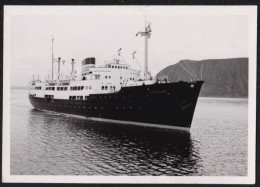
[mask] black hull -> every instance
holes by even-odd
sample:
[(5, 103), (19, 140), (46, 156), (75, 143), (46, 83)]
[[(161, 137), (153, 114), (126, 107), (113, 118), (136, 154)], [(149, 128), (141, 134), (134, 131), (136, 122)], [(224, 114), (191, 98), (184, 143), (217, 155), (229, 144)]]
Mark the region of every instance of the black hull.
[(83, 116), (98, 119), (106, 119), (140, 123), (141, 124), (155, 124), (164, 126), (186, 128), (190, 128), (195, 108), (203, 81), (197, 81), (192, 83), (184, 82), (169, 83), (127, 87), (122, 88), (119, 92), (115, 93), (90, 95), (87, 100), (70, 100), (43, 98), (29, 96), (29, 100), (35, 109), (54, 111), (60, 113), (64, 113)]

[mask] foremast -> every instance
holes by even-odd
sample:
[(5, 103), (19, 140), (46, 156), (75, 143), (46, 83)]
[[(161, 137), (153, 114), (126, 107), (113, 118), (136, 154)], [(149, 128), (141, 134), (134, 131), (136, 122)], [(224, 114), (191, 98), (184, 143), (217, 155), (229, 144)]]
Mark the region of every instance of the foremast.
[(149, 78), (150, 74), (149, 76), (148, 69), (148, 39), (150, 38), (151, 34), (152, 31), (150, 27), (150, 23), (147, 23), (145, 19), (145, 31), (143, 32), (138, 32), (136, 35), (136, 36), (140, 35), (145, 37), (144, 43), (145, 41), (144, 48), (144, 73), (145, 78)]

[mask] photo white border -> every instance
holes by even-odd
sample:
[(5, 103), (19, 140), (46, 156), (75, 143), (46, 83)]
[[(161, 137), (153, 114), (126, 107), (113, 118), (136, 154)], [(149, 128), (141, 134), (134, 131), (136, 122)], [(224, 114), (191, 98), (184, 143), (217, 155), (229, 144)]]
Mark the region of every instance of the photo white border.
[[(255, 152), (256, 142), (256, 77), (257, 31), (257, 6), (4, 6), (4, 43), (3, 82), (3, 127), (2, 146), (3, 150), (2, 155), (2, 182), (25, 183), (138, 183), (171, 184), (175, 183), (184, 184), (255, 184), (255, 168), (256, 156)], [(15, 15), (108, 15), (155, 15), (160, 15), (244, 15), (248, 15), (248, 27), (249, 41), (248, 45), (249, 63), (249, 80), (248, 109), (248, 176), (72, 176), (26, 175), (10, 175), (10, 75), (11, 53), (11, 17)]]

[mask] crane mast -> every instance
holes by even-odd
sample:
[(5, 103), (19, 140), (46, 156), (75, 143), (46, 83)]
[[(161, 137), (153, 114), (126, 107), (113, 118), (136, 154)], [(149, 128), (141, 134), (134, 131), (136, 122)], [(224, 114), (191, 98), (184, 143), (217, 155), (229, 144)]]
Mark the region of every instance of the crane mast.
[(148, 39), (150, 38), (152, 30), (151, 31), (150, 23), (147, 24), (146, 20), (145, 22), (145, 31), (143, 32), (138, 32), (136, 35), (136, 36), (141, 35), (142, 37), (144, 36), (145, 38), (144, 43), (145, 41), (144, 48), (144, 73), (145, 78), (149, 78), (148, 75), (149, 77), (148, 72)]

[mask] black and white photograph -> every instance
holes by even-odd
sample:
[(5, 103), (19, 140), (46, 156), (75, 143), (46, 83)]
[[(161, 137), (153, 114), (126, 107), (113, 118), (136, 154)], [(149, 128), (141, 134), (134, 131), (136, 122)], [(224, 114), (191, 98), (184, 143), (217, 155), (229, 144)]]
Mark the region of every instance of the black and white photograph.
[(3, 182), (95, 183), (141, 183), (232, 184), (255, 184), (256, 106), (256, 66), (257, 6), (4, 6), (3, 121), (3, 159), (2, 178)]

